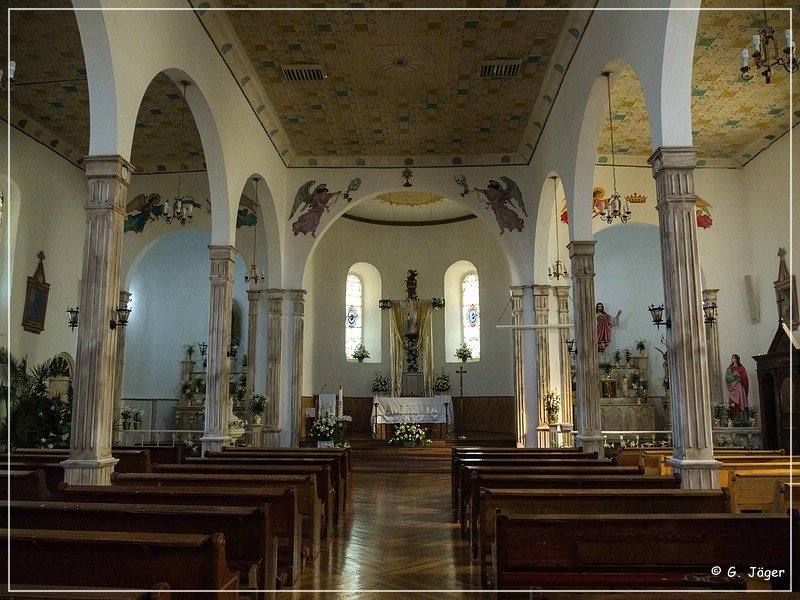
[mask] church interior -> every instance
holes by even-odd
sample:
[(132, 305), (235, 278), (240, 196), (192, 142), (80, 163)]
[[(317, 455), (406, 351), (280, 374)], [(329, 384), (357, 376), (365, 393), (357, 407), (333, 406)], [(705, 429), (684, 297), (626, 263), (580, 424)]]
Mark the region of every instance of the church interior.
[(0, 297), (5, 315), (0, 330), (6, 528), (4, 598), (168, 598), (184, 591), (201, 598), (356, 598), (394, 591), (394, 597), (496, 597), (535, 590), (541, 598), (656, 597), (666, 590), (724, 597), (736, 591), (799, 591), (800, 501), (794, 497), (800, 339), (796, 284), (798, 163), (793, 152), (800, 117), (795, 44), (799, 6), (788, 0), (764, 0), (746, 9), (731, 0), (454, 0), (446, 4), (409, 0), (287, 2), (282, 0), (5, 0), (0, 88), (8, 142), (0, 148)]

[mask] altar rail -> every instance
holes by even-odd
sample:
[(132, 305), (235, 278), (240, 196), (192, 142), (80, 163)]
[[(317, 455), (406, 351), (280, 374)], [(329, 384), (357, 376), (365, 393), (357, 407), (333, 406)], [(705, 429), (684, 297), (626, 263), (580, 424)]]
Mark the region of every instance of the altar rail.
[[(668, 430), (615, 431), (605, 431), (601, 433), (606, 439), (606, 443), (614, 447), (627, 446), (647, 447), (672, 446), (672, 431)], [(712, 428), (714, 447), (733, 446), (759, 450), (763, 447), (760, 428), (751, 427), (736, 427), (732, 428)]]

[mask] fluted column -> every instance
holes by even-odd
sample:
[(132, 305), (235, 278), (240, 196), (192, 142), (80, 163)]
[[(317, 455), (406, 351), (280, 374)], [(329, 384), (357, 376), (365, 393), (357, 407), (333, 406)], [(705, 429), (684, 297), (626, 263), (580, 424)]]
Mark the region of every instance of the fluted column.
[[(513, 329), (513, 338), (514, 378), (515, 391), (516, 441), (518, 447), (525, 447), (525, 409), (524, 405), (525, 391), (524, 365), (522, 360), (523, 354), (522, 350), (523, 344), (522, 331), (518, 329)], [(518, 325), (522, 324), (524, 286), (511, 286), (510, 290), (512, 306), (512, 325)]]
[(693, 172), (696, 158), (696, 147), (671, 147), (658, 149), (649, 159), (656, 183), (657, 205), (661, 243), (661, 255), (666, 314), (671, 320), (671, 327), (666, 333), (669, 374), (674, 454), (669, 460), (674, 472), (681, 474), (682, 488), (719, 489), (719, 463), (713, 459), (709, 379), (707, 361), (700, 359), (707, 357), (707, 346), (703, 318), (699, 260), (697, 246)]
[[(721, 368), (722, 363), (720, 359), (719, 342), (718, 322), (716, 320), (711, 323), (705, 323), (705, 328), (707, 339), (707, 343), (711, 404), (716, 405), (724, 403), (723, 386), (723, 376)], [(702, 291), (704, 305), (717, 305), (718, 289), (706, 289)]]
[(253, 438), (251, 441), (253, 446), (261, 446), (261, 427), (256, 427), (252, 425), (252, 419), (250, 399), (254, 391), (254, 385), (255, 375), (258, 370), (256, 367), (258, 358), (256, 354), (256, 350), (258, 330), (258, 307), (261, 291), (256, 289), (247, 289), (248, 305), (248, 332), (246, 386), (245, 390), (246, 408), (246, 419), (250, 425)]
[(211, 268), (210, 280), (211, 286), (208, 349), (208, 355), (204, 435), (201, 439), (203, 454), (207, 451), (219, 451), (231, 439), (227, 434), (227, 410), (229, 399), (230, 363), (227, 355), (230, 347), (233, 273), (236, 250), (231, 245), (209, 245)]
[[(517, 445), (521, 447), (537, 445), (536, 427), (538, 421), (535, 385), (533, 378), (536, 361), (533, 331), (529, 329), (513, 329), (514, 372), (516, 429)], [(533, 325), (533, 291), (530, 285), (510, 286), (512, 306), (512, 325)]]
[(571, 356), (566, 344), (570, 337), (567, 325), (570, 321), (569, 314), (569, 304), (568, 299), (570, 286), (553, 286), (556, 294), (557, 302), (558, 323), (564, 327), (559, 328), (559, 352), (560, 360), (559, 364), (561, 393), (561, 401), (562, 423), (573, 423), (573, 416), (572, 373)]
[[(115, 429), (113, 434), (114, 444), (120, 439), (121, 423), (122, 395), (124, 367), (125, 341), (127, 327), (120, 327), (117, 333), (116, 363), (115, 367), (114, 386), (113, 417), (113, 423), (120, 424)], [(127, 306), (131, 298), (131, 294), (128, 291), (120, 290), (119, 295), (119, 306)]]
[(119, 282), (123, 228), (127, 191), (133, 166), (120, 156), (90, 156), (85, 159), (86, 176), (88, 181), (88, 197), (85, 205), (86, 221), (80, 299), (81, 312), (77, 343), (76, 369), (69, 458), (63, 463), (65, 482), (77, 484), (109, 485), (116, 460), (111, 455), (114, 403), (117, 336), (123, 328), (111, 329), (110, 322), (116, 319), (116, 310), (119, 299)]
[(588, 452), (598, 452), (599, 457), (604, 455), (604, 440), (601, 430), (601, 414), (600, 410), (596, 318), (595, 314), (594, 265), (595, 241), (571, 241), (568, 246), (570, 252), (573, 286), (573, 299), (576, 357), (576, 382), (578, 434), (575, 441)]
[[(549, 447), (549, 428), (544, 404), (545, 398), (550, 388), (549, 330), (545, 328), (535, 329), (535, 342), (537, 362), (537, 413), (538, 417), (537, 430), (538, 447)], [(549, 321), (549, 303), (550, 285), (533, 285), (535, 325), (547, 325)]]
[(300, 441), (302, 416), (301, 412), (302, 398), (303, 356), (304, 312), (304, 297), (307, 291), (300, 289), (288, 290), (292, 301), (292, 356), (290, 387), (291, 433), (291, 446), (298, 446)]
[(285, 291), (282, 289), (267, 289), (268, 319), (267, 326), (268, 342), (266, 362), (267, 372), (267, 391), (268, 401), (264, 416), (263, 435), (263, 443), (269, 447), (279, 446), (280, 420), (282, 349), (283, 298)]

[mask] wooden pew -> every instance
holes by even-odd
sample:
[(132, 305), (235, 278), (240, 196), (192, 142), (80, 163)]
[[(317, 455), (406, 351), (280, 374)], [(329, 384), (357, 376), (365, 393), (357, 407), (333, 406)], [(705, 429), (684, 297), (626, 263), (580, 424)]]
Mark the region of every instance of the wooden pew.
[(64, 480), (64, 468), (58, 463), (45, 463), (33, 461), (25, 461), (16, 460), (6, 463), (5, 467), (12, 471), (34, 471), (39, 470), (43, 472), (46, 489), (49, 495), (57, 494), (59, 486)]
[[(217, 590), (182, 594), (180, 598), (204, 598), (226, 600), (238, 598), (238, 572), (230, 572), (226, 563), (224, 535), (219, 534), (209, 535), (150, 533), (68, 531), (29, 529), (11, 529), (2, 531), (0, 555), (6, 565), (11, 558), (10, 568), (11, 586), (17, 583), (28, 585), (38, 584), (143, 589), (151, 589), (155, 582), (165, 581), (172, 590)], [(5, 583), (6, 575), (5, 568), (0, 576)]]
[(469, 447), (453, 447), (451, 453), (451, 479), (452, 487), (451, 498), (453, 511), (457, 511), (457, 482), (462, 458), (516, 457), (537, 458), (597, 458), (597, 453), (586, 453), (577, 448), (491, 448)]
[(335, 508), (334, 515), (337, 526), (344, 514), (346, 486), (338, 457), (323, 458), (311, 457), (261, 457), (257, 455), (252, 456), (232, 453), (213, 453), (207, 452), (204, 458), (187, 458), (186, 464), (256, 465), (283, 466), (328, 466), (330, 469), (332, 485), (335, 491)]
[[(112, 456), (120, 461), (114, 467), (115, 472), (152, 472), (152, 466), (150, 450), (138, 448), (136, 449), (112, 450)], [(57, 464), (69, 458), (69, 451), (65, 449), (29, 449), (16, 449), (10, 453), (10, 462), (19, 462), (48, 463)]]
[(525, 515), (571, 514), (722, 513), (730, 511), (730, 497), (726, 490), (660, 489), (481, 489), (481, 511), (479, 521), (479, 534), (475, 548), (480, 564), (482, 582), (488, 586), (488, 561), (495, 535), (495, 516), (498, 509), (504, 514)]
[(695, 587), (710, 575), (713, 566), (734, 567), (739, 575), (747, 574), (754, 565), (783, 571), (780, 577), (770, 578), (774, 589), (789, 589), (789, 553), (790, 531), (798, 529), (798, 516), (715, 514), (649, 514), (558, 515), (510, 517), (497, 511), (493, 569), (496, 588), (502, 590), (541, 588), (620, 589), (664, 588), (673, 591)]
[(235, 475), (188, 473), (124, 473), (112, 475), (112, 485), (152, 486), (215, 487), (250, 487), (285, 488), (290, 485), (296, 489), (298, 506), (302, 521), (302, 534), (311, 546), (311, 559), (316, 558), (320, 551), (324, 516), (322, 504), (317, 494), (314, 476)]
[(775, 495), (773, 512), (780, 513), (784, 513), (788, 512), (790, 508), (800, 509), (800, 483), (784, 481), (776, 481), (775, 490)]
[[(344, 497), (344, 506), (347, 511), (351, 505), (353, 480), (352, 457), (351, 448), (299, 448), (295, 447), (283, 448), (223, 447), (221, 455), (225, 457), (234, 455), (239, 456), (273, 457), (277, 458), (284, 457), (304, 457), (327, 458), (333, 457), (339, 460), (339, 471), (342, 475), (345, 490)], [(208, 452), (206, 456), (212, 456)]]
[(181, 446), (173, 445), (137, 445), (118, 445), (112, 446), (112, 452), (119, 450), (130, 450), (145, 449), (149, 450), (152, 464), (180, 464), (183, 458)]
[[(617, 455), (619, 466), (630, 466), (643, 465), (646, 474), (659, 474), (660, 464), (660, 455), (672, 456), (674, 449), (670, 446), (665, 447), (638, 447), (620, 448)], [(785, 455), (785, 451), (781, 449), (777, 450), (749, 450), (742, 448), (714, 448), (714, 457), (722, 457), (730, 455), (765, 456), (776, 456)]]
[(305, 467), (284, 465), (278, 466), (250, 464), (246, 465), (232, 464), (186, 463), (179, 465), (157, 465), (154, 471), (158, 473), (183, 473), (226, 474), (234, 475), (241, 474), (286, 476), (314, 476), (318, 495), (322, 504), (325, 517), (324, 522), (323, 539), (330, 539), (335, 531), (334, 509), (335, 495), (330, 476), (330, 467), (305, 466)]
[(0, 498), (9, 498), (12, 500), (48, 500), (50, 497), (50, 493), (47, 489), (45, 481), (45, 475), (43, 470), (39, 469), (36, 470), (0, 471)]
[[(725, 454), (715, 455), (714, 458), (722, 463), (720, 470), (720, 484), (725, 487), (728, 483), (730, 472), (740, 465), (742, 466), (757, 465), (761, 466), (774, 465), (776, 469), (793, 464), (800, 469), (800, 460), (790, 456), (774, 455), (765, 456), (759, 455), (735, 453), (736, 454)], [(659, 465), (660, 474), (666, 475), (671, 473), (672, 468), (668, 461), (672, 455), (659, 455)]]
[(775, 469), (765, 468), (763, 469), (750, 469), (743, 471), (733, 471), (730, 475), (728, 486), (730, 490), (731, 498), (732, 512), (736, 513), (751, 512), (773, 512), (775, 505), (775, 493), (776, 485), (790, 479), (790, 469)]
[(559, 474), (568, 468), (572, 474), (590, 473), (601, 474), (630, 475), (640, 473), (639, 469), (631, 467), (622, 467), (612, 466), (608, 461), (588, 460), (547, 460), (512, 461), (508, 462), (498, 461), (472, 461), (468, 459), (461, 463), (457, 493), (458, 508), (456, 515), (456, 520), (460, 521), (464, 531), (466, 509), (470, 496), (470, 487), (472, 472), (477, 471), (484, 471), (497, 473), (540, 474)]
[[(52, 585), (34, 584), (30, 585), (18, 584), (11, 586), (4, 584), (0, 590), (0, 597), (4, 600), (97, 600), (101, 598), (105, 600), (171, 600), (169, 586), (165, 583), (160, 583), (153, 586), (151, 591), (139, 591), (117, 590), (110, 588), (92, 588), (63, 585)], [(8, 587), (13, 587), (14, 591), (10, 591)]]
[(268, 513), (271, 534), (278, 539), (278, 566), (288, 568), (288, 582), (293, 586), (299, 577), (302, 566), (301, 539), (301, 524), (294, 489), (286, 489), (282, 493), (263, 488), (229, 488), (205, 489), (174, 487), (165, 488), (152, 486), (91, 486), (62, 484), (60, 501), (69, 502), (139, 504), (162, 504), (196, 506), (261, 506), (265, 504), (269, 506)]
[[(0, 503), (3, 515), (0, 520), (4, 527), (12, 525), (14, 529), (48, 529), (82, 531), (106, 531), (183, 534), (223, 534), (229, 570), (241, 572), (240, 585), (250, 589), (265, 590), (257, 596), (264, 599), (266, 590), (275, 590), (277, 578), (277, 544), (271, 533), (267, 506), (240, 507), (236, 506), (197, 506), (59, 502), (4, 502)], [(7, 517), (10, 508), (10, 524)]]

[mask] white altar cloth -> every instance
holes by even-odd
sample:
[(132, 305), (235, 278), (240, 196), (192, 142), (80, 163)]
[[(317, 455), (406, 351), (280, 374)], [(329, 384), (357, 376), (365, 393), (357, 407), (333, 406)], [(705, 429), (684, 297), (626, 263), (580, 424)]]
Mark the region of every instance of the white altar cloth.
[[(372, 418), (373, 425), (376, 421), (376, 416), (375, 412), (377, 408), (377, 424), (394, 424), (403, 422), (422, 423), (445, 423), (446, 417), (451, 427), (453, 423), (453, 409), (452, 398), (448, 395), (429, 397), (385, 397), (375, 396), (373, 405)], [(449, 403), (446, 411), (444, 403)]]

